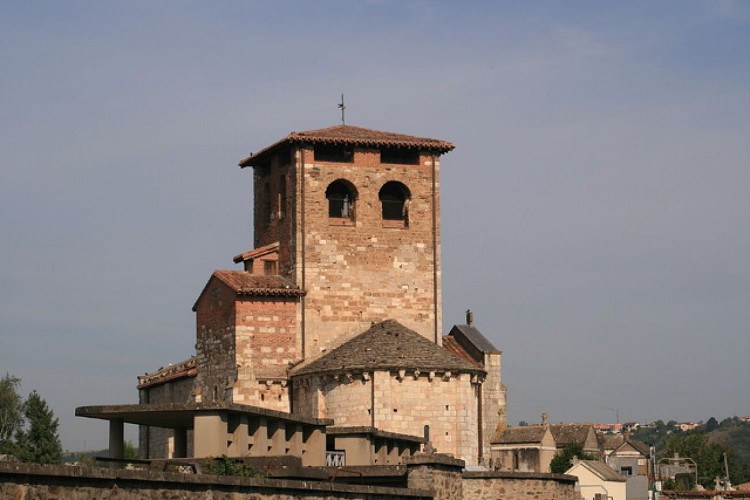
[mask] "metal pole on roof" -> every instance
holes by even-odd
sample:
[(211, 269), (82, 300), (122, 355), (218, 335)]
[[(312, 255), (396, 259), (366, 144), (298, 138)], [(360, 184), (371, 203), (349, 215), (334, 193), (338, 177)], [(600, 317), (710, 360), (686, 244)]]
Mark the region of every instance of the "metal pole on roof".
[(338, 108), (341, 109), (341, 119), (342, 125), (345, 125), (345, 110), (346, 108), (344, 99), (344, 95), (342, 92), (341, 97), (341, 101), (338, 105)]

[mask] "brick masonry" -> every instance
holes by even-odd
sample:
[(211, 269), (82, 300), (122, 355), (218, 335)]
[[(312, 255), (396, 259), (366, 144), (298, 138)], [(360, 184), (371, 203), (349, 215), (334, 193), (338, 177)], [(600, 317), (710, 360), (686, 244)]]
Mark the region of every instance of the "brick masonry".
[[(279, 270), (308, 292), (304, 300), (304, 346), (306, 355), (313, 355), (365, 330), (371, 323), (393, 318), (432, 340), (441, 332), (440, 291), (440, 269), (439, 158), (422, 154), (418, 165), (383, 165), (377, 149), (355, 149), (353, 163), (316, 162), (313, 147), (296, 149), (291, 156), (283, 152), (273, 160), (271, 169), (256, 168), (254, 197), (256, 205), (255, 244), (259, 246), (279, 241)], [(411, 194), (408, 222), (382, 220), (379, 190), (388, 181), (398, 181), (405, 185)], [(356, 190), (352, 220), (333, 219), (329, 218), (326, 188), (336, 180), (347, 180)], [(282, 219), (277, 192), (287, 192)], [(271, 194), (271, 218), (264, 214), (268, 205), (264, 201), (269, 190)], [(294, 163), (284, 164), (290, 156)]]

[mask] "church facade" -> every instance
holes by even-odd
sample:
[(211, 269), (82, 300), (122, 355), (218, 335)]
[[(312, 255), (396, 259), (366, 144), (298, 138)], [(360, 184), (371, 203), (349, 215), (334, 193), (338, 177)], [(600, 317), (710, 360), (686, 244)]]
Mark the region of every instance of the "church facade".
[[(369, 447), (379, 435), (451, 455), (475, 466), (489, 463), (490, 439), (505, 415), (505, 389), (501, 381), (501, 353), (477, 330), (469, 313), (466, 322), (443, 334), (441, 307), (440, 212), (440, 157), (454, 148), (446, 141), (342, 125), (318, 130), (294, 132), (241, 161), (239, 166), (253, 171), (254, 248), (233, 258), (242, 269), (214, 271), (195, 303), (196, 325), (196, 356), (182, 363), (138, 378), (140, 399), (144, 405), (172, 403), (229, 404), (264, 409), (307, 421), (326, 422), (326, 452), (347, 451), (344, 436), (370, 435)], [(192, 453), (190, 444), (175, 446), (174, 431), (142, 426), (139, 448), (150, 458)], [(398, 463), (399, 458), (370, 450), (369, 464)], [(241, 457), (247, 450), (234, 449)]]

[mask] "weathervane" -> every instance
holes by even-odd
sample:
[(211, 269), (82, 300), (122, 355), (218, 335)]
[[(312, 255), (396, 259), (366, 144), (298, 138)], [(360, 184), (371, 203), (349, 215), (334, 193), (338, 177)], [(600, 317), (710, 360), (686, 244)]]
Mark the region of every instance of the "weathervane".
[(341, 97), (341, 101), (337, 106), (341, 111), (341, 119), (342, 125), (345, 125), (345, 110), (346, 108), (344, 100), (344, 95), (342, 92)]

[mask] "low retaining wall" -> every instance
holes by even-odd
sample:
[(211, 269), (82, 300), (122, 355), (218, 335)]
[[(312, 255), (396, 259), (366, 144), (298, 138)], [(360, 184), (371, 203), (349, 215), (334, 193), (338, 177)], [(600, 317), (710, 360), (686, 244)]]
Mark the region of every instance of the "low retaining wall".
[(73, 498), (80, 500), (116, 499), (129, 500), (179, 498), (189, 500), (195, 499), (206, 500), (291, 500), (295, 499), (318, 500), (345, 499), (378, 500), (392, 499), (425, 500), (434, 498), (428, 492), (386, 487), (355, 485), (333, 484), (328, 482), (272, 479), (260, 479), (133, 470), (71, 466), (45, 466), (14, 462), (0, 462), (0, 499), (25, 500), (42, 498), (51, 500)]
[(466, 472), (463, 476), (463, 499), (468, 500), (564, 500), (581, 500), (581, 496), (575, 489), (577, 478), (571, 475), (547, 473), (501, 472)]

